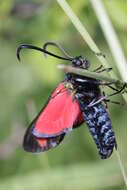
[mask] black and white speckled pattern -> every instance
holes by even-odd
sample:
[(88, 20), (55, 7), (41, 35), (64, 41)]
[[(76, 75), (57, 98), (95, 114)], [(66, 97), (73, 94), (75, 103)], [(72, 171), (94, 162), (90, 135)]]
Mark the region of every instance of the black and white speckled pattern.
[(97, 146), (98, 150), (99, 153), (102, 159), (104, 159), (109, 158), (113, 151), (113, 148), (117, 146), (116, 145), (115, 135), (113, 130), (111, 121), (108, 113), (106, 109), (104, 104), (101, 102), (91, 107), (87, 107), (94, 99), (95, 103), (101, 96), (101, 94), (99, 86), (99, 81), (97, 80), (81, 76), (70, 73), (69, 72), (66, 76), (66, 81), (71, 83), (76, 91), (76, 95), (75, 96), (77, 99), (79, 103), (80, 109), (81, 109), (83, 114), (83, 118), (88, 127), (91, 134)]
[(97, 146), (99, 153), (100, 154), (102, 159), (105, 159), (109, 157), (112, 153), (114, 146), (116, 146), (116, 142), (114, 133), (109, 115), (106, 110), (103, 104), (101, 103), (100, 103), (90, 108), (87, 106), (84, 107), (83, 116), (84, 120), (88, 126), (89, 130), (90, 131)]

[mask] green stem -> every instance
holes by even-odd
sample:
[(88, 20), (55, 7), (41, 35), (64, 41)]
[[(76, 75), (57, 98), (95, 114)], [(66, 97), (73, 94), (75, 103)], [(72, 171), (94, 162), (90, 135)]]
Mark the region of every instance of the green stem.
[(123, 165), (120, 155), (118, 147), (117, 148), (116, 153), (120, 166), (121, 171), (125, 182), (126, 187), (127, 185), (127, 177), (124, 166)]
[[(124, 82), (123, 81), (118, 79), (105, 76), (104, 75), (100, 73), (92, 72), (88, 70), (77, 68), (75, 68), (71, 66), (64, 65), (62, 64), (63, 65), (58, 65), (58, 68), (64, 70), (65, 72), (69, 72), (84, 76), (89, 77), (95, 79), (97, 79), (103, 81), (114, 83), (117, 87), (118, 88), (120, 88), (126, 83)], [(127, 82), (126, 85), (127, 87)]]

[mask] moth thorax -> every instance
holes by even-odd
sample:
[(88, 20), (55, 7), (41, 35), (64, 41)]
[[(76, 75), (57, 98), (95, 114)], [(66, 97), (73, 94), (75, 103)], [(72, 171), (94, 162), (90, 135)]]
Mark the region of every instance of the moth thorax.
[(64, 84), (65, 88), (67, 88), (70, 93), (74, 95), (76, 92), (76, 91), (73, 86), (73, 84), (69, 82), (65, 82)]

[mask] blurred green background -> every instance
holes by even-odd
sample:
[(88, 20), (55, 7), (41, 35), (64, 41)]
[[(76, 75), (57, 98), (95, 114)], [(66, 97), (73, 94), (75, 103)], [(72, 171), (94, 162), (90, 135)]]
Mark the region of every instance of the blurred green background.
[[(63, 142), (57, 148), (44, 153), (35, 155), (25, 152), (22, 147), (22, 143), (24, 132), (30, 122), (43, 106), (47, 100), (52, 91), (64, 77), (64, 73), (56, 68), (59, 63), (69, 63), (61, 61), (49, 56), (45, 59), (42, 53), (37, 52), (30, 50), (22, 50), (21, 57), (22, 64), (19, 64), (16, 57), (16, 48), (22, 43), (27, 43), (40, 46), (47, 41), (55, 41), (63, 46), (68, 53), (74, 56), (81, 55), (90, 59), (92, 65), (91, 69), (95, 68), (100, 65), (95, 56), (84, 42), (79, 34), (59, 6), (56, 1), (50, 0), (0, 0), (0, 105), (1, 109), (0, 114), (0, 190), (43, 190), (55, 190), (59, 189), (63, 190), (78, 189), (82, 190), (93, 189), (125, 189), (115, 151), (109, 160), (101, 160), (99, 156), (95, 145), (89, 133), (87, 126), (84, 124), (79, 129), (75, 130), (65, 138)], [(87, 28), (92, 37), (105, 55), (116, 73), (118, 74), (108, 46), (89, 0), (67, 0), (75, 12)], [(104, 3), (122, 46), (126, 56), (127, 54), (127, 1), (123, 0), (105, 0)], [(127, 172), (127, 153), (126, 148), (127, 144), (126, 140), (127, 136), (126, 134), (127, 112), (126, 108), (114, 105), (109, 105), (110, 114), (118, 143), (123, 162)], [(123, 102), (121, 95), (112, 99)], [(49, 47), (50, 51), (60, 54), (55, 48)]]

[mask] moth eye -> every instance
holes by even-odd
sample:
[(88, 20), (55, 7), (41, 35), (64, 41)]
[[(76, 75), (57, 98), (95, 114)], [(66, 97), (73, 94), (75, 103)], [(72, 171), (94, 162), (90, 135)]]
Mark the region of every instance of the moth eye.
[(77, 60), (76, 64), (77, 66), (81, 66), (82, 65), (82, 61), (81, 60)]

